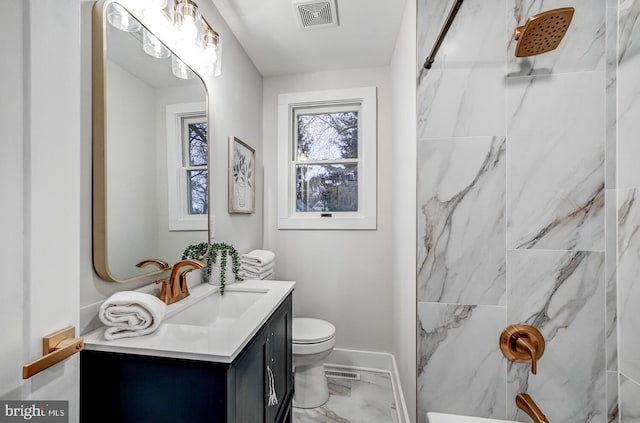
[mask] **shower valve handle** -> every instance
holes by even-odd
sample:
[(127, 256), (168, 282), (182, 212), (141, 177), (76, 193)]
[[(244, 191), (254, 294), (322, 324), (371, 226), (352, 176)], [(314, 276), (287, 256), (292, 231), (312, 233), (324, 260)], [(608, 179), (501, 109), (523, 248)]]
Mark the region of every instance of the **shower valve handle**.
[(532, 326), (528, 325), (509, 325), (502, 333), (500, 337), (500, 348), (507, 359), (516, 362), (531, 362), (531, 373), (537, 374), (537, 363), (543, 354), (545, 346), (545, 342), (543, 337), (539, 330)]

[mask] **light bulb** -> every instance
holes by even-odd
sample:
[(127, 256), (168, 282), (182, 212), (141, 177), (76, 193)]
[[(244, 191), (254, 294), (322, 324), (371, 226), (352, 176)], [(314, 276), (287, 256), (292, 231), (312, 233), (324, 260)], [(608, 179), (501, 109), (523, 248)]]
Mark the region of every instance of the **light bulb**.
[(201, 18), (200, 12), (195, 4), (189, 0), (181, 0), (176, 9), (176, 19), (178, 27), (181, 32), (182, 36), (185, 40), (192, 41), (196, 40), (198, 36), (198, 24)]
[(200, 69), (203, 74), (210, 76), (214, 75), (218, 58), (218, 54), (217, 50), (219, 41), (219, 37), (216, 32), (208, 28), (205, 33), (204, 40), (204, 51), (202, 52)]
[(140, 30), (141, 24), (134, 17), (130, 15), (128, 11), (123, 8), (120, 4), (116, 3), (110, 3), (107, 9), (107, 19), (110, 24), (116, 28), (122, 31), (127, 32), (136, 32)]
[(184, 19), (181, 30), (183, 35), (185, 39), (190, 40), (195, 40), (198, 34), (198, 30), (194, 19), (187, 15)]

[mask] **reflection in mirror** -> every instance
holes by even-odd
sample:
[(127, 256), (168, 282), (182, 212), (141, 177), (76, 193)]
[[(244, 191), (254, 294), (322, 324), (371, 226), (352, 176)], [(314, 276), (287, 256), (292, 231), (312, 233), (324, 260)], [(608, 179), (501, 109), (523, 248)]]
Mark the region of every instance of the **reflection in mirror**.
[(151, 259), (173, 264), (180, 260), (182, 252), (187, 245), (208, 241), (208, 188), (207, 95), (203, 81), (119, 3), (108, 1), (97, 2), (94, 11), (94, 95), (94, 263), (97, 273), (105, 280), (126, 282), (160, 272), (162, 266), (135, 266)]

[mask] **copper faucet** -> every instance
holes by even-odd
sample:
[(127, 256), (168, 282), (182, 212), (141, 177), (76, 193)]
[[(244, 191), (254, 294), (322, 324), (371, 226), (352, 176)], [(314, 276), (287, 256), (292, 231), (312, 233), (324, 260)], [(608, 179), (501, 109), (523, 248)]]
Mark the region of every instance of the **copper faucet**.
[[(156, 285), (162, 283), (161, 292), (159, 298), (167, 305), (174, 303), (189, 296), (189, 293), (186, 279), (186, 275), (193, 270), (202, 268), (205, 266), (202, 262), (195, 260), (187, 259), (179, 262), (174, 265), (169, 279), (160, 279), (156, 281)], [(191, 269), (185, 270), (181, 270), (186, 267), (191, 267)]]
[(519, 393), (516, 397), (515, 401), (517, 406), (530, 416), (533, 419), (534, 423), (549, 423), (546, 417), (539, 408), (533, 400), (528, 394), (524, 393)]

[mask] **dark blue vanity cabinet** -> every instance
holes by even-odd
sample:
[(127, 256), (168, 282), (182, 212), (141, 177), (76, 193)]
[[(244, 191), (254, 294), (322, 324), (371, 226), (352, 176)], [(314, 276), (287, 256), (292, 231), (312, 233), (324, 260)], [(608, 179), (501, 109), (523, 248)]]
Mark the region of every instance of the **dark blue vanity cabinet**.
[[(292, 300), (290, 294), (233, 362), (229, 364), (88, 350), (81, 351), (81, 422), (88, 423), (103, 421), (113, 423), (197, 423), (201, 422), (222, 423), (291, 423), (291, 405), (293, 394), (292, 353)], [(270, 393), (277, 397), (277, 404), (269, 403)]]

